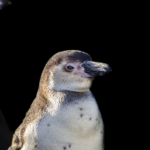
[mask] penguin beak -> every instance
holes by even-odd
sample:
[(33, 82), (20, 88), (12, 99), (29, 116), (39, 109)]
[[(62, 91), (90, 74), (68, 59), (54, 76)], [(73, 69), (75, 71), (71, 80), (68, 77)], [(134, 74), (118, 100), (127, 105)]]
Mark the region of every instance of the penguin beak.
[(84, 72), (88, 74), (89, 75), (94, 78), (94, 77), (99, 76), (103, 76), (103, 75), (112, 71), (111, 67), (107, 64), (106, 63), (98, 62), (88, 61), (86, 61), (82, 63), (81, 66), (84, 67)]

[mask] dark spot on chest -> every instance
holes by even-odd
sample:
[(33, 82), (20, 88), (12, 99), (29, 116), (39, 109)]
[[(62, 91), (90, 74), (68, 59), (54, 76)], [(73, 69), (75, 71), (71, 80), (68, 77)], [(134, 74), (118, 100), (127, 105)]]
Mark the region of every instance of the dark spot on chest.
[(37, 145), (35, 145), (35, 148), (37, 148)]
[(50, 126), (50, 124), (47, 124), (47, 126)]
[(89, 118), (89, 120), (92, 120), (92, 118)]
[(69, 148), (71, 148), (71, 144), (69, 144)]
[(64, 145), (63, 149), (66, 150), (67, 149)]
[(84, 109), (82, 108), (78, 108), (82, 111)]
[(83, 114), (80, 114), (80, 117), (83, 117)]

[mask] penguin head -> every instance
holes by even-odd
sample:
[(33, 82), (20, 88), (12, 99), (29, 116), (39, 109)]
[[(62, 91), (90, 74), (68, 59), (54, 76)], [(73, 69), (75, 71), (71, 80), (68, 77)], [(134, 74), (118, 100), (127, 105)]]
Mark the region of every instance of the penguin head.
[(41, 78), (41, 82), (44, 86), (50, 90), (57, 91), (67, 91), (84, 92), (90, 89), (93, 80), (96, 76), (100, 76), (105, 74), (106, 72), (110, 72), (110, 68), (107, 64), (103, 63), (93, 62), (89, 54), (86, 53), (78, 50), (65, 50), (67, 51), (62, 51), (57, 53), (49, 59), (43, 71)]

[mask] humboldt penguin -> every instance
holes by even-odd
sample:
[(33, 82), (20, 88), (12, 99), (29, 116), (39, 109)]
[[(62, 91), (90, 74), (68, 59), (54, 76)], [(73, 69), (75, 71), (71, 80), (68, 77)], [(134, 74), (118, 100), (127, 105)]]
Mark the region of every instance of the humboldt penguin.
[(20, 126), (16, 130), (13, 136), (12, 143), (8, 150), (104, 150), (104, 144), (103, 140), (104, 136), (104, 126), (101, 114), (96, 101), (90, 89), (93, 79), (97, 76), (101, 76), (111, 71), (111, 67), (105, 63), (92, 61), (90, 55), (82, 51), (78, 50), (66, 50), (57, 53), (50, 58), (44, 68), (41, 77), (37, 94)]

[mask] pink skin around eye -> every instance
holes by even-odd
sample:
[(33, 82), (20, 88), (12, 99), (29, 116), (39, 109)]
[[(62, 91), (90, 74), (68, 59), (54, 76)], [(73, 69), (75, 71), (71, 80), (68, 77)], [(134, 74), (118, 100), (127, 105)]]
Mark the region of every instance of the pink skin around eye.
[(84, 67), (82, 67), (80, 62), (76, 62), (70, 63), (72, 62), (68, 63), (67, 62), (67, 66), (73, 66), (74, 68), (73, 72), (75, 72), (73, 73), (79, 76), (84, 78), (88, 78), (93, 77), (84, 72)]

